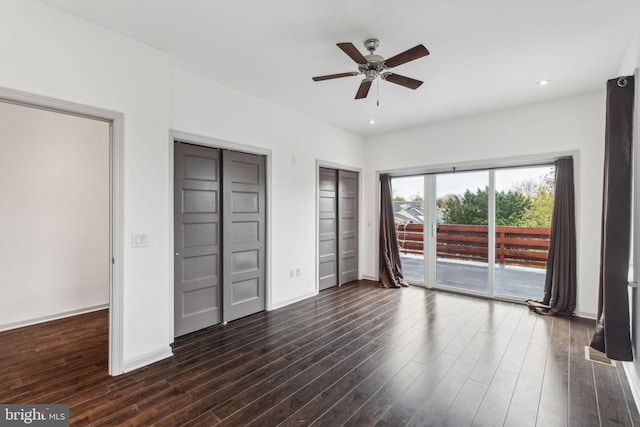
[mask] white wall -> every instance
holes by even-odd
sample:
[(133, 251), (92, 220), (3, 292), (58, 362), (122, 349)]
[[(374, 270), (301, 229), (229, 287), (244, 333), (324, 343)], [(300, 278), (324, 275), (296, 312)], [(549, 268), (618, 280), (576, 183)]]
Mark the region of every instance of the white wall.
[(0, 219), (0, 329), (14, 327), (38, 319), (55, 317), (107, 305), (109, 298), (109, 123), (0, 102), (0, 191), (3, 201)]
[[(171, 258), (170, 184), (168, 130), (171, 129), (271, 150), (271, 246), (272, 262), (269, 274), (273, 289), (271, 304), (278, 306), (313, 292), (315, 283), (316, 159), (363, 169), (364, 201), (361, 219), (361, 275), (376, 276), (374, 228), (364, 227), (377, 211), (375, 171), (392, 169), (577, 150), (576, 175), (578, 211), (579, 277), (578, 311), (595, 315), (598, 276), (604, 97), (602, 92), (451, 121), (371, 138), (363, 138), (211, 82), (181, 70), (172, 70), (166, 54), (30, 0), (0, 0), (0, 50), (3, 56), (0, 78), (0, 86), (124, 113), (124, 237), (125, 243), (124, 262), (124, 361), (150, 361), (146, 357), (168, 349), (172, 341)], [(148, 232), (150, 247), (134, 249), (129, 246), (131, 232)], [(289, 279), (289, 268), (300, 267), (302, 275), (299, 279)]]
[[(362, 168), (364, 164), (364, 145), (362, 137), (263, 101), (176, 68), (172, 74), (171, 129), (263, 149), (271, 150), (271, 228), (270, 243), (272, 264), (269, 273), (272, 286), (271, 304), (276, 307), (312, 294), (315, 290), (316, 260), (316, 159), (355, 168)], [(291, 268), (300, 268), (301, 276), (292, 279), (288, 276)], [(295, 166), (291, 163), (295, 156)]]
[[(0, 0), (0, 49), (3, 65), (0, 69), (0, 86), (124, 113), (124, 224), (126, 245), (123, 260), (116, 261), (124, 263), (124, 362), (163, 350), (168, 351), (172, 338), (168, 318), (168, 287), (172, 285), (167, 266), (168, 236), (168, 160), (166, 147), (169, 97), (169, 59), (165, 54), (38, 3), (27, 0)], [(148, 231), (150, 244), (148, 248), (132, 249), (129, 243), (131, 232)]]
[[(601, 204), (604, 142), (604, 91), (559, 100), (428, 125), (366, 139), (365, 211), (371, 215), (364, 220), (375, 220), (378, 187), (376, 180), (376, 171), (444, 165), (455, 166), (465, 162), (489, 162), (496, 159), (533, 157), (548, 153), (575, 152), (574, 160), (576, 195), (578, 259), (578, 279), (577, 312), (586, 316), (595, 316), (597, 310)], [(368, 228), (363, 247), (366, 252), (363, 274), (375, 276), (376, 245), (374, 228)]]
[[(124, 260), (124, 267), (124, 365), (130, 367), (147, 363), (166, 354), (173, 339), (172, 320), (173, 314), (171, 260), (170, 181), (168, 133), (172, 129), (272, 150), (271, 176), (272, 264), (268, 272), (273, 288), (271, 304), (278, 306), (314, 292), (315, 280), (315, 179), (316, 159), (357, 167), (364, 166), (363, 138), (210, 82), (179, 70), (171, 72), (170, 59), (166, 54), (31, 0), (0, 0), (0, 49), (3, 65), (0, 69), (0, 86), (124, 113)], [(148, 232), (150, 247), (133, 249), (130, 244), (132, 232)], [(301, 278), (289, 279), (288, 270), (294, 267), (301, 268)], [(296, 166), (291, 165), (291, 155), (296, 156)]]
[[(640, 288), (629, 288), (630, 306), (631, 335), (634, 358), (633, 362), (624, 365), (631, 387), (636, 404), (640, 407)], [(636, 98), (635, 101), (635, 137), (634, 141), (635, 159), (635, 190), (634, 195), (635, 199), (634, 238), (634, 261), (635, 279), (637, 282), (640, 277), (640, 176), (638, 169), (640, 166), (640, 129), (637, 128), (640, 124), (640, 81), (638, 81), (638, 73), (635, 73)], [(636, 68), (640, 68), (640, 47), (636, 52)], [(620, 74), (631, 74), (629, 72)]]

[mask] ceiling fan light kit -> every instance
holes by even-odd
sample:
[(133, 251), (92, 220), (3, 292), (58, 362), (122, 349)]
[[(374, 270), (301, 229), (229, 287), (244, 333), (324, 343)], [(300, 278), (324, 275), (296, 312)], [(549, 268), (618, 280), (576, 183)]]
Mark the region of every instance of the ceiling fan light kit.
[(364, 42), (365, 48), (370, 52), (365, 57), (351, 42), (337, 43), (337, 46), (357, 64), (358, 68), (358, 72), (349, 72), (313, 77), (313, 81), (321, 81), (339, 78), (359, 75), (363, 75), (364, 77), (356, 94), (355, 99), (362, 99), (367, 97), (372, 82), (377, 78), (391, 82), (414, 90), (422, 85), (422, 81), (411, 78), (387, 71), (386, 70), (428, 55), (429, 51), (421, 44), (405, 51), (386, 60), (381, 56), (374, 53), (380, 43), (378, 39), (370, 38)]

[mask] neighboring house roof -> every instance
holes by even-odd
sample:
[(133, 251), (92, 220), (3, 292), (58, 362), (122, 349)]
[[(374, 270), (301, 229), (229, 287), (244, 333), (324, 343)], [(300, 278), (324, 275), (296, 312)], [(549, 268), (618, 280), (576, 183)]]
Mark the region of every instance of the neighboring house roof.
[[(397, 221), (403, 223), (411, 223), (424, 224), (424, 201), (394, 201), (394, 216)], [(439, 225), (445, 222), (444, 213), (438, 208), (436, 208), (436, 221)]]

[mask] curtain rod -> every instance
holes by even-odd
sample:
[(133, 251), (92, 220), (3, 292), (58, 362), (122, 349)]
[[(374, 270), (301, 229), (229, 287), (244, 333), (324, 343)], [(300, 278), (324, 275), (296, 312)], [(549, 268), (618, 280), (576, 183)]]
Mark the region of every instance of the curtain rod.
[(555, 165), (555, 162), (562, 159), (572, 158), (572, 156), (563, 156), (555, 159), (542, 162), (515, 165), (511, 165), (487, 167), (473, 167), (467, 168), (451, 167), (435, 170), (422, 172), (404, 173), (399, 172), (397, 173), (385, 173), (392, 178), (414, 177), (432, 175), (465, 172), (472, 172), (496, 170), (507, 169), (513, 169), (534, 167), (551, 166)]

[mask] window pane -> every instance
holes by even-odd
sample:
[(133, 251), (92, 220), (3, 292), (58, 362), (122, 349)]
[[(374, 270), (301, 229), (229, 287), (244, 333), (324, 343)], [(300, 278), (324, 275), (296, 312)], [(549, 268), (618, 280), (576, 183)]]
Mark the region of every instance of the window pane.
[(396, 232), (404, 277), (410, 282), (424, 284), (424, 177), (410, 177), (392, 178), (393, 201)]
[(495, 294), (525, 299), (539, 299), (543, 297), (546, 263), (549, 244), (549, 237), (554, 196), (555, 166), (520, 168), (495, 171), (496, 191), (496, 252), (495, 275)]
[(488, 293), (488, 182), (489, 174), (486, 170), (478, 172), (464, 172), (438, 175), (436, 182), (436, 198), (437, 240), (436, 285), (450, 287), (484, 293)]

